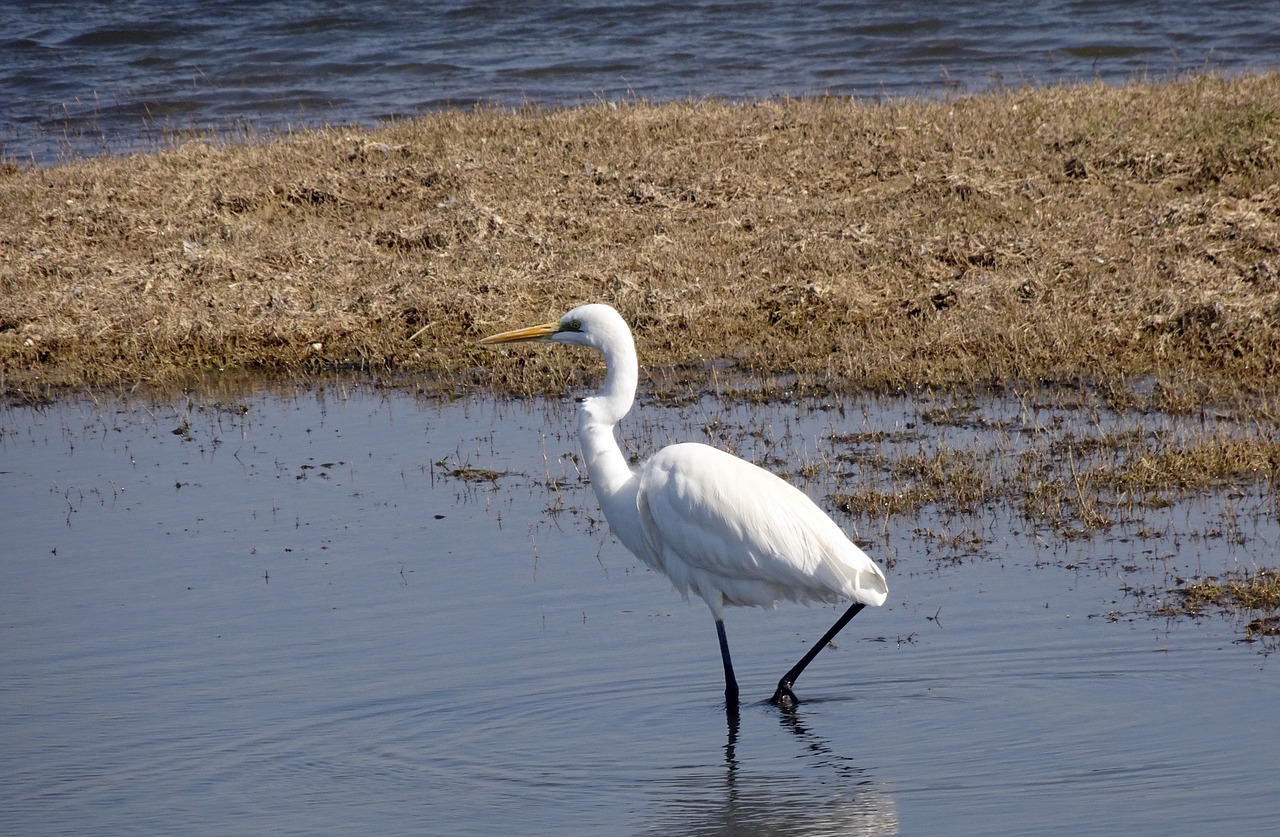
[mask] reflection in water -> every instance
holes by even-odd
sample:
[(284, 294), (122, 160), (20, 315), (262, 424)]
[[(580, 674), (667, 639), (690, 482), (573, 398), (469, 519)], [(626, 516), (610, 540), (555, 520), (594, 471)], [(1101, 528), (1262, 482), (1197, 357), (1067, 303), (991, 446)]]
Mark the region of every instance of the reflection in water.
[(658, 781), (652, 793), (662, 798), (663, 811), (645, 825), (647, 834), (730, 835), (889, 835), (899, 833), (898, 815), (894, 803), (859, 766), (833, 752), (829, 743), (806, 728), (798, 711), (778, 713), (780, 724), (802, 744), (801, 757), (805, 772), (793, 776), (763, 773), (741, 766), (736, 753), (741, 726), (740, 714), (727, 712), (724, 775), (683, 775), (676, 779)]

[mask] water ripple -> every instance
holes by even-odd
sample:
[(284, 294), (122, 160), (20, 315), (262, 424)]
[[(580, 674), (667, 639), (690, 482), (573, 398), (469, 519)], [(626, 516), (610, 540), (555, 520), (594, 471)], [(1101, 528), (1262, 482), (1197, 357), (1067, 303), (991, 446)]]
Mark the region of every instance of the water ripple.
[(130, 151), (166, 130), (226, 130), (229, 120), (268, 129), (284, 124), (359, 123), (434, 107), (474, 103), (566, 105), (636, 95), (659, 100), (707, 96), (749, 99), (831, 93), (872, 97), (985, 89), (993, 77), (1039, 82), (1099, 78), (1118, 81), (1137, 73), (1165, 75), (1213, 66), (1230, 72), (1273, 67), (1280, 52), (1280, 29), (1256, 25), (1259, 19), (1280, 17), (1280, 4), (1203, 4), (1170, 11), (1164, 4), (988, 0), (950, 5), (829, 2), (820, 4), (691, 2), (499, 4), (476, 2), (417, 4), (385, 0), (364, 4), (170, 4), (144, 0), (126, 7), (72, 3), (0, 4), (0, 31), (8, 32), (0, 74), (0, 137), (4, 155), (47, 162), (62, 152)]

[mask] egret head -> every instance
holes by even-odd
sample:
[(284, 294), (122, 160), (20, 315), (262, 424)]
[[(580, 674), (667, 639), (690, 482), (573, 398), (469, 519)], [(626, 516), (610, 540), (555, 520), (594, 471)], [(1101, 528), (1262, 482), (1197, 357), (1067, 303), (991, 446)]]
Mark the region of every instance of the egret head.
[(573, 309), (555, 321), (505, 332), (479, 340), (481, 345), (493, 345), (516, 342), (549, 342), (585, 346), (603, 351), (607, 346), (625, 339), (629, 344), (630, 332), (621, 316), (612, 307), (602, 304), (586, 304)]

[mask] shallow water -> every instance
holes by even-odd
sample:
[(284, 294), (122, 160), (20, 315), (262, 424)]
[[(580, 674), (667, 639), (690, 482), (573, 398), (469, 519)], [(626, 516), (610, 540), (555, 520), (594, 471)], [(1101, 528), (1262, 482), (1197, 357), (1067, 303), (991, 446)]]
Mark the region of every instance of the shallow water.
[[(1274, 562), (1276, 521), (1256, 514), (1245, 539), (1213, 537), (1222, 502), (1211, 496), (1162, 511), (1164, 537), (1058, 541), (994, 509), (968, 521), (927, 514), (889, 524), (840, 518), (875, 558), (891, 565), (889, 602), (860, 615), (796, 685), (803, 703), (793, 717), (756, 702), (837, 614), (832, 607), (729, 612), (728, 628), (746, 704), (736, 725), (725, 719), (715, 629), (701, 602), (686, 603), (610, 538), (576, 466), (572, 412), (560, 403), (424, 402), (405, 395), (332, 385), (299, 395), (252, 395), (232, 404), (74, 404), (8, 409), (0, 422), (0, 501), (5, 509), (0, 584), (0, 829), (7, 833), (419, 833), (640, 834), (1069, 834), (1270, 833), (1280, 812), (1274, 712), (1280, 693), (1273, 667), (1223, 619), (1176, 623), (1107, 613), (1133, 610), (1124, 590), (1172, 574)], [(626, 422), (626, 441), (643, 451), (672, 438), (704, 439), (704, 427), (749, 458), (786, 463), (829, 455), (831, 434), (920, 427), (924, 404), (893, 400), (723, 409), (706, 400), (676, 408), (644, 404)], [(982, 532), (977, 549), (949, 550), (935, 532), (958, 527)], [(464, 468), (499, 471), (493, 479), (449, 475)], [(1019, 406), (993, 402), (990, 413), (1017, 414)]]

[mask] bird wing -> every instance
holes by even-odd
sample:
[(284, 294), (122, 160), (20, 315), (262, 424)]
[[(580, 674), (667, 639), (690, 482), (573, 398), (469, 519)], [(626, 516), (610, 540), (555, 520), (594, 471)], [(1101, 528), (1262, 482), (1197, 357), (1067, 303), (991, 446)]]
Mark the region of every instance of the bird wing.
[(878, 606), (888, 594), (883, 573), (806, 494), (778, 477), (750, 463), (707, 445), (688, 443), (665, 447), (643, 465), (638, 474), (637, 504), (645, 539), (678, 589), (697, 593), (716, 610), (715, 597), (725, 604), (771, 606), (781, 599), (832, 601), (839, 595)]

